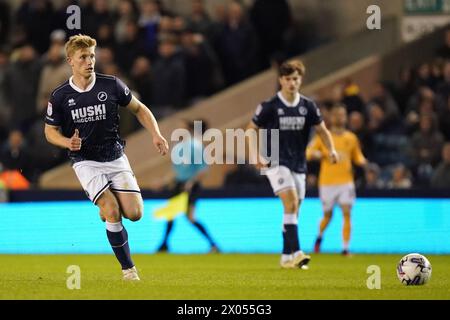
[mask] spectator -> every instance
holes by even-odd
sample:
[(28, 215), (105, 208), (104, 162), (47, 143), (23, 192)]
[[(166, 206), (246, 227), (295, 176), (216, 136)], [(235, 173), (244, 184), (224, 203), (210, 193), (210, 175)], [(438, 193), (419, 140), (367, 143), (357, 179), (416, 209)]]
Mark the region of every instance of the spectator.
[(261, 43), (262, 67), (266, 68), (270, 67), (272, 61), (275, 55), (279, 55), (279, 50), (281, 49), (284, 36), (290, 26), (292, 21), (289, 4), (287, 0), (256, 0), (250, 10), (250, 16)]
[(450, 142), (447, 142), (442, 149), (442, 160), (435, 170), (431, 179), (431, 187), (436, 188), (446, 188), (450, 189)]
[(126, 29), (128, 21), (138, 21), (139, 15), (139, 8), (137, 2), (134, 0), (119, 0), (115, 14), (115, 23), (114, 32), (115, 40), (119, 43), (123, 43), (126, 39)]
[(154, 64), (153, 71), (153, 80), (152, 91), (154, 111), (157, 116), (163, 117), (182, 107), (185, 98), (186, 86), (186, 73), (184, 61), (180, 51), (179, 50), (177, 40), (174, 36), (169, 36), (161, 41), (158, 49), (160, 57)]
[(443, 80), (443, 69), (444, 61), (438, 58), (433, 60), (430, 66), (430, 81), (431, 87), (433, 91), (436, 91), (438, 86)]
[(50, 43), (49, 39), (49, 35), (55, 27), (54, 22), (54, 11), (52, 3), (50, 0), (24, 0), (16, 14), (16, 18), (17, 24), (21, 26), (25, 32), (26, 36), (26, 41), (32, 45), (36, 49), (38, 53), (42, 54), (47, 51)]
[(396, 119), (398, 119), (400, 114), (398, 105), (393, 98), (386, 85), (380, 82), (379, 82), (374, 85), (374, 90), (371, 102), (375, 103), (382, 108), (385, 114), (385, 118), (390, 121)]
[(5, 75), (5, 92), (7, 96), (9, 104), (12, 108), (12, 113), (11, 118), (13, 126), (20, 126), (25, 129), (29, 126), (36, 116), (36, 108), (35, 104), (37, 95), (37, 91), (39, 83), (39, 79), (41, 68), (41, 64), (34, 49), (31, 45), (25, 45), (13, 52), (13, 60)]
[(406, 167), (402, 164), (397, 164), (393, 169), (392, 171), (392, 175), (391, 180), (387, 183), (387, 187), (390, 189), (410, 189), (412, 185), (411, 176), (410, 178), (410, 173)]
[(134, 60), (141, 55), (145, 55), (146, 51), (144, 41), (139, 31), (139, 27), (135, 22), (130, 20), (126, 23), (125, 28), (125, 32), (123, 40), (117, 46), (115, 51), (116, 55), (116, 59), (121, 69), (128, 73), (131, 69)]
[(437, 87), (436, 91), (437, 99), (440, 101), (446, 101), (447, 99), (450, 95), (450, 60), (448, 60), (444, 63), (443, 67), (442, 76), (443, 77), (442, 81)]
[(416, 87), (413, 76), (413, 72), (411, 68), (407, 67), (402, 67), (399, 72), (399, 78), (397, 83), (394, 89), (394, 96), (399, 107), (399, 110), (402, 115), (405, 115), (407, 107), (407, 103), (416, 91)]
[(422, 98), (417, 107), (417, 110), (412, 110), (407, 113), (406, 121), (405, 121), (408, 134), (413, 133), (419, 129), (420, 116), (435, 116), (435, 106), (434, 99), (426, 96)]
[(109, 47), (97, 47), (96, 50), (96, 67), (99, 73), (101, 73), (106, 74), (105, 70), (105, 66), (112, 64), (115, 64), (116, 58), (115, 59), (115, 54), (113, 48)]
[(369, 110), (369, 120), (368, 125), (369, 131), (372, 135), (373, 142), (372, 157), (368, 159), (374, 162), (381, 166), (385, 166), (397, 163), (407, 163), (408, 159), (407, 154), (407, 150), (409, 146), (409, 141), (400, 122), (393, 119), (387, 119), (383, 108), (376, 104), (372, 104)]
[(429, 88), (433, 90), (432, 79), (431, 69), (429, 63), (427, 62), (422, 62), (417, 68), (416, 86), (418, 87), (422, 87), (424, 86)]
[(105, 25), (111, 25), (113, 20), (109, 8), (107, 0), (93, 0), (92, 3), (90, 1), (87, 6), (85, 6), (80, 10), (83, 12), (83, 16), (81, 20), (83, 33), (93, 37), (98, 38), (100, 26)]
[(10, 15), (10, 8), (9, 4), (2, 0), (0, 0), (0, 47), (3, 47), (7, 41), (9, 36), (10, 26), (11, 22)]
[(114, 30), (112, 25), (108, 23), (103, 23), (98, 27), (97, 34), (97, 41), (98, 47), (115, 47), (116, 44), (114, 36)]
[(138, 26), (142, 31), (145, 47), (146, 52), (153, 58), (156, 54), (157, 50), (158, 36), (158, 29), (162, 15), (160, 8), (158, 4), (155, 0), (143, 0), (141, 3), (141, 9), (140, 7), (141, 14), (138, 21)]
[(441, 111), (439, 118), (440, 120), (440, 127), (446, 141), (450, 141), (450, 94), (446, 102), (445, 109)]
[(0, 152), (0, 161), (3, 165), (5, 170), (17, 170), (21, 172), (24, 176), (28, 178), (32, 176), (32, 171), (30, 159), (30, 153), (23, 136), (22, 132), (19, 130), (12, 130), (9, 134), (8, 141), (1, 147)]
[(227, 16), (227, 20), (218, 36), (216, 47), (225, 77), (226, 85), (232, 85), (247, 78), (255, 72), (255, 63), (257, 59), (257, 40), (256, 35), (250, 23), (245, 19), (243, 9), (240, 3), (232, 0), (228, 6)]
[(317, 189), (318, 187), (318, 178), (316, 174), (308, 174), (306, 178), (306, 188), (309, 189)]
[(380, 169), (378, 165), (373, 163), (370, 163), (366, 166), (365, 171), (365, 183), (364, 188), (369, 189), (382, 189), (384, 186), (383, 182), (380, 178)]
[(413, 163), (413, 166), (418, 183), (426, 185), (431, 177), (433, 171), (433, 167), (440, 161), (440, 153), (444, 140), (443, 136), (437, 129), (436, 120), (431, 116), (424, 116), (426, 115), (420, 117), (420, 121), (419, 123), (420, 127), (419, 131), (414, 134), (411, 141), (411, 151)]
[(429, 100), (426, 102), (433, 104), (434, 104), (435, 98), (435, 93), (429, 88), (425, 86), (423, 86), (418, 88), (414, 94), (409, 100), (407, 104), (407, 108), (405, 114), (407, 118), (407, 120), (410, 116), (414, 115), (415, 120), (417, 123), (418, 119), (418, 116), (420, 112), (420, 106), (424, 101), (425, 100)]
[(6, 86), (6, 74), (9, 67), (9, 57), (8, 53), (4, 50), (0, 49), (0, 141), (6, 139), (8, 132), (8, 127), (10, 123), (10, 117), (12, 110), (8, 103), (7, 97)]
[(193, 101), (210, 95), (213, 91), (221, 85), (217, 80), (218, 70), (219, 66), (218, 65), (217, 58), (212, 50), (207, 43), (203, 35), (194, 33), (189, 30), (186, 30), (181, 37), (182, 48), (184, 55), (186, 74), (188, 80), (186, 86), (187, 94), (187, 98)]
[(330, 111), (335, 102), (334, 100), (326, 100), (322, 101), (319, 101), (318, 106), (319, 109), (323, 120), (327, 126), (330, 126)]
[(162, 0), (154, 0), (154, 1), (156, 5), (157, 10), (162, 16), (175, 17), (175, 14), (164, 6), (164, 4)]
[(436, 52), (436, 55), (441, 58), (446, 59), (450, 59), (450, 28), (445, 32), (445, 36), (444, 43)]
[(71, 72), (70, 66), (65, 62), (64, 46), (57, 42), (51, 45), (47, 53), (44, 57), (44, 65), (41, 74), (37, 94), (36, 105), (38, 114), (42, 113), (42, 111), (46, 109), (52, 91), (69, 79)]
[(204, 4), (204, 0), (191, 0), (191, 12), (189, 17), (187, 17), (187, 27), (194, 33), (199, 33), (203, 35), (207, 39), (211, 42), (213, 38), (213, 23), (211, 19), (206, 11)]
[(153, 103), (152, 98), (152, 91), (148, 89), (152, 87), (151, 63), (149, 59), (144, 56), (140, 56), (134, 61), (133, 66), (131, 70), (131, 79), (135, 89), (136, 89), (140, 96), (140, 100), (147, 106), (152, 106)]
[[(28, 161), (32, 161), (33, 168), (27, 176), (32, 183), (38, 182), (39, 175), (52, 168), (60, 164), (66, 160), (66, 156), (65, 155), (66, 151), (53, 145), (49, 144), (45, 137), (44, 129), (44, 125), (41, 119), (38, 119), (30, 128), (26, 138), (27, 138), (28, 144), (27, 150), (29, 153), (29, 157)], [(41, 111), (42, 118), (44, 118), (47, 109)]]
[(350, 79), (346, 81), (343, 90), (343, 96), (341, 101), (347, 108), (348, 115), (355, 111), (363, 115), (367, 114), (366, 113), (366, 108), (365, 103), (360, 94), (360, 87), (352, 80)]
[(372, 150), (373, 144), (372, 137), (366, 126), (366, 122), (362, 113), (354, 111), (349, 114), (349, 123), (348, 121), (349, 130), (356, 134), (360, 142), (362, 151), (367, 158), (372, 158)]

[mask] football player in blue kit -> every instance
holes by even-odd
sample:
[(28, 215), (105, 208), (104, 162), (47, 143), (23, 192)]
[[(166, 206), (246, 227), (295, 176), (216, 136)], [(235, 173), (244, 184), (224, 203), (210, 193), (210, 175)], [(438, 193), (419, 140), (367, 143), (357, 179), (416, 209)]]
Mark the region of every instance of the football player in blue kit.
[[(257, 168), (267, 167), (265, 171), (274, 192), (281, 200), (284, 208), (283, 225), (283, 248), (280, 265), (284, 268), (299, 268), (306, 269), (311, 257), (301, 251), (298, 233), (298, 213), (301, 202), (305, 196), (306, 158), (306, 148), (310, 138), (311, 131), (314, 129), (325, 145), (329, 153), (329, 161), (335, 164), (338, 160), (338, 155), (335, 149), (331, 136), (322, 119), (319, 109), (312, 100), (300, 94), (299, 91), (305, 71), (305, 67), (301, 61), (295, 60), (281, 64), (279, 72), (279, 82), (282, 88), (275, 96), (259, 105), (253, 118), (248, 127), (255, 130), (261, 129), (278, 130), (279, 137), (278, 146), (279, 153), (278, 160), (273, 161), (268, 165), (263, 164), (268, 162), (262, 156), (255, 143), (250, 144), (252, 152), (258, 155)], [(269, 148), (270, 137), (266, 148)], [(271, 155), (272, 160), (275, 155)]]
[(139, 187), (124, 151), (125, 142), (120, 138), (119, 127), (119, 107), (124, 107), (131, 111), (152, 136), (152, 142), (162, 156), (168, 153), (168, 143), (161, 134), (156, 120), (151, 111), (132, 95), (128, 87), (117, 77), (94, 73), (96, 40), (86, 35), (71, 36), (65, 46), (67, 61), (72, 69), (72, 77), (53, 91), (48, 104), (45, 120), (45, 136), (49, 143), (69, 150), (68, 154), (77, 177), (90, 200), (100, 208), (101, 217), (106, 223), (106, 233), (111, 246), (121, 266), (124, 280), (139, 280), (137, 270), (131, 258), (127, 232), (122, 223), (122, 217), (136, 222), (142, 217), (143, 202)]

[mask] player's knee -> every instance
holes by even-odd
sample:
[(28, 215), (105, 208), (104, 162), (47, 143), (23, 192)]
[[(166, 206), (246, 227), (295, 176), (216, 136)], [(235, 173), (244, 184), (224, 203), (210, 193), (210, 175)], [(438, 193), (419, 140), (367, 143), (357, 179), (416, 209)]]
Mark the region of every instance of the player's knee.
[(134, 222), (138, 221), (142, 218), (143, 214), (143, 206), (140, 204), (138, 204), (129, 209), (129, 210), (127, 213), (128, 218), (129, 220)]
[(99, 208), (101, 217), (111, 222), (116, 222), (120, 221), (121, 215), (119, 206), (117, 202), (114, 198), (109, 196), (108, 193), (104, 193), (98, 200), (96, 204)]
[(331, 219), (332, 215), (332, 211), (330, 210), (328, 210), (324, 212), (324, 217), (330, 219)]
[(106, 220), (110, 222), (116, 222), (120, 221), (121, 217), (120, 210), (118, 206), (119, 205), (111, 204), (106, 204), (106, 205), (102, 207), (102, 217)]
[(285, 208), (285, 212), (286, 211), (290, 213), (297, 213), (299, 209), (298, 201), (290, 201), (292, 202), (287, 203)]
[(344, 218), (349, 219), (351, 215), (351, 207), (347, 206), (343, 206), (341, 207), (343, 214)]

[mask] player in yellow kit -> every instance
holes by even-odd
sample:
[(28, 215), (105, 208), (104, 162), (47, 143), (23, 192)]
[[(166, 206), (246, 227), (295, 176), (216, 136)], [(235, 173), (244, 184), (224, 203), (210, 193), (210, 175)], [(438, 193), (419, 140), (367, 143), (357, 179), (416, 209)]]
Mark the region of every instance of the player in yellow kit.
[(343, 232), (343, 255), (349, 256), (349, 245), (351, 230), (351, 210), (355, 200), (355, 190), (352, 164), (364, 166), (367, 162), (361, 150), (357, 136), (346, 129), (347, 121), (347, 112), (344, 105), (339, 104), (332, 107), (330, 115), (331, 127), (330, 131), (340, 160), (333, 165), (329, 160), (327, 148), (323, 144), (319, 137), (314, 137), (307, 149), (307, 159), (321, 161), (319, 177), (319, 193), (323, 208), (324, 216), (320, 223), (320, 227), (319, 234), (316, 240), (314, 249), (316, 253), (320, 252), (320, 247), (322, 240), (323, 234), (331, 219), (334, 206), (338, 204), (341, 208), (344, 217)]

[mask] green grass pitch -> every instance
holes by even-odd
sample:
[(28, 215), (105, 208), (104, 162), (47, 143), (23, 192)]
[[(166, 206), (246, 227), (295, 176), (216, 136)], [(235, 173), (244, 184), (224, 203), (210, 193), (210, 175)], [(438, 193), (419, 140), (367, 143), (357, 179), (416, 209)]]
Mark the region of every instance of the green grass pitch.
[[(450, 256), (427, 255), (433, 267), (431, 281), (423, 286), (412, 287), (403, 286), (396, 277), (396, 266), (402, 255), (356, 255), (350, 258), (346, 258), (339, 255), (313, 255), (309, 270), (282, 270), (278, 265), (279, 255), (246, 255), (228, 254), (206, 255), (180, 255), (158, 254), (156, 255), (135, 255), (134, 259), (142, 281), (135, 283), (121, 281), (121, 272), (113, 255), (81, 255), (77, 256), (61, 255), (44, 256), (36, 255), (0, 255), (0, 299), (186, 299), (190, 300), (203, 299), (243, 299), (247, 300), (276, 299), (290, 300), (306, 299), (450, 299), (450, 279), (449, 274)], [(378, 265), (381, 270), (381, 290), (368, 290), (366, 283), (368, 277), (367, 268), (371, 265)], [(69, 265), (79, 265), (81, 272), (81, 288), (77, 290), (69, 290), (66, 285), (67, 278), (71, 275), (66, 272)]]

